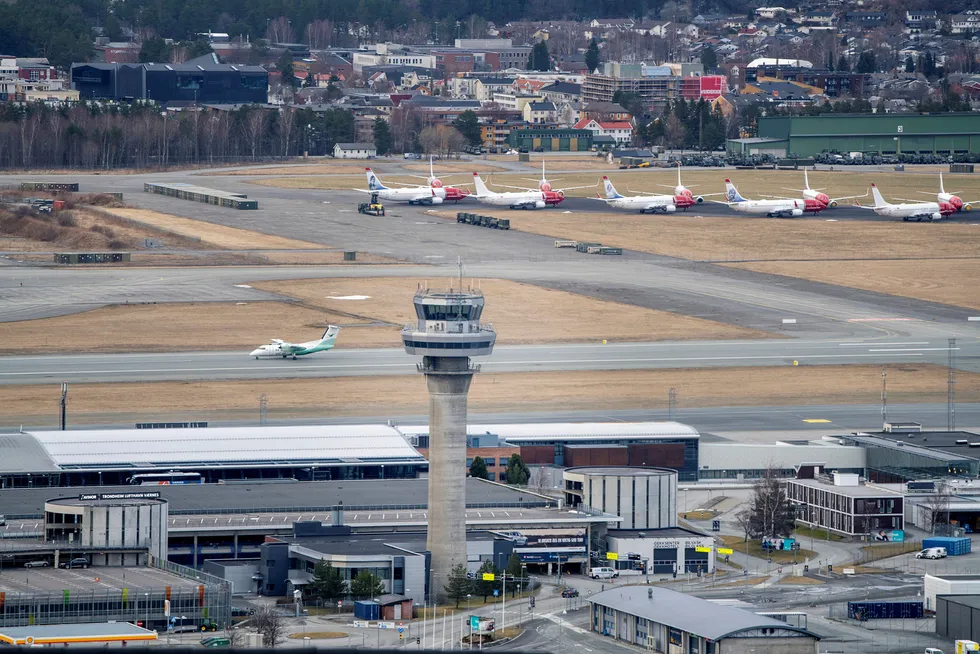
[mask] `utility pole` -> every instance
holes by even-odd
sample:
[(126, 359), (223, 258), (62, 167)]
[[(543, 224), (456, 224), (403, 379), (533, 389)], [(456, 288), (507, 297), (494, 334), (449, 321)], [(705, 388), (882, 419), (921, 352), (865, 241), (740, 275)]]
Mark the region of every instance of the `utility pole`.
[(948, 356), (947, 409), (947, 431), (954, 432), (956, 427), (955, 418), (955, 362), (956, 338), (948, 338)]
[(676, 389), (672, 387), (668, 391), (668, 420), (672, 421), (674, 417), (674, 412), (676, 404)]
[(262, 426), (266, 425), (267, 419), (267, 408), (268, 400), (267, 395), (263, 393), (259, 398), (259, 421)]
[(62, 431), (66, 431), (67, 403), (67, 398), (68, 386), (67, 382), (62, 382), (62, 392), (60, 402), (60, 422)]
[(887, 420), (887, 371), (883, 367), (882, 372), (881, 406), (881, 413), (883, 425)]

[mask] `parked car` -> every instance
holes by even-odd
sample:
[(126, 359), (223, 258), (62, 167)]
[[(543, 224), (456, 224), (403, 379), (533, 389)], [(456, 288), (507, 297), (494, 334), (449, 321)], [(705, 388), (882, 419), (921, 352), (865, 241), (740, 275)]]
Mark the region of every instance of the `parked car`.
[(7, 523), (6, 518), (4, 514), (0, 514), (0, 526), (6, 526)]
[(49, 567), (50, 563), (46, 560), (37, 560), (33, 561), (25, 562), (24, 567), (26, 568)]
[(946, 549), (942, 547), (934, 547), (925, 549), (916, 554), (915, 559), (937, 559), (946, 558), (947, 554)]
[(62, 562), (59, 567), (61, 568), (68, 569), (79, 568), (83, 569), (88, 568), (90, 564), (89, 560), (83, 557), (78, 557), (65, 562)]
[(569, 587), (564, 587), (561, 591), (561, 598), (572, 598), (579, 597), (579, 590)]

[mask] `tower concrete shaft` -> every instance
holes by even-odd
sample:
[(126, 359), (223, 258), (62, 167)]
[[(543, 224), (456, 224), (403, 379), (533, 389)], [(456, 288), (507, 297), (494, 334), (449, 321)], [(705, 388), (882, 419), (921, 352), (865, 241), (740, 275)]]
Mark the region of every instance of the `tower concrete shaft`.
[(425, 374), (429, 395), (429, 459), (427, 548), (431, 557), (431, 592), (438, 597), (443, 596), (452, 567), (467, 562), (465, 521), (466, 499), (467, 395), (474, 371), (470, 366), (468, 358), (425, 356), (421, 370)]

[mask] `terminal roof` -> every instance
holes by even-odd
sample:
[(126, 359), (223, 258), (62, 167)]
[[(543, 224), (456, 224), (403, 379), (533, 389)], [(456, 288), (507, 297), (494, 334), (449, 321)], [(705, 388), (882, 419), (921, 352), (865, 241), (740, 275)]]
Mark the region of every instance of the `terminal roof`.
[[(488, 433), (498, 435), (500, 439), (513, 444), (524, 443), (540, 443), (557, 441), (572, 442), (660, 439), (696, 439), (700, 436), (693, 427), (675, 422), (639, 422), (627, 423), (618, 422), (614, 423), (561, 423), (473, 424), (467, 426), (467, 435), (476, 436)], [(398, 426), (399, 431), (407, 435), (428, 434), (428, 425)]]
[(93, 623), (40, 625), (20, 627), (0, 628), (0, 642), (15, 645), (77, 643), (86, 643), (135, 640), (157, 640), (157, 633), (125, 622), (108, 622), (106, 623)]
[[(665, 625), (715, 641), (746, 631), (765, 628), (794, 631), (816, 638), (821, 637), (806, 630), (775, 619), (737, 608), (715, 604), (706, 600), (682, 593), (658, 587), (626, 586), (602, 592), (589, 598), (588, 602), (617, 610)], [(653, 590), (652, 599), (648, 596), (649, 590)]]

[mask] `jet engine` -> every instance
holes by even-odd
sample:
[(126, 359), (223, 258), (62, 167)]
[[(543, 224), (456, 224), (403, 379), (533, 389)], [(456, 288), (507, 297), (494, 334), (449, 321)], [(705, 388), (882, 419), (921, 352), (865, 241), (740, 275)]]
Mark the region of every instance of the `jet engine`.
[(676, 205), (671, 204), (669, 205), (665, 205), (664, 208), (664, 212), (667, 213), (671, 213), (676, 212), (677, 208)]
[(803, 210), (798, 208), (796, 209), (791, 210), (790, 215), (794, 217), (798, 217), (803, 215)]
[(931, 220), (935, 221), (936, 220), (941, 220), (943, 216), (942, 215), (941, 213), (937, 212), (930, 215), (931, 219)]
[(542, 209), (546, 207), (546, 202), (542, 200), (539, 200), (534, 203), (534, 207), (537, 209)]
[(444, 202), (443, 198), (437, 196), (433, 196), (430, 201), (430, 204), (436, 205), (441, 204)]
[(704, 202), (704, 198), (701, 196), (697, 196), (695, 200), (696, 203), (700, 204)]

